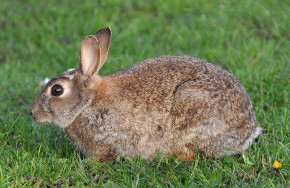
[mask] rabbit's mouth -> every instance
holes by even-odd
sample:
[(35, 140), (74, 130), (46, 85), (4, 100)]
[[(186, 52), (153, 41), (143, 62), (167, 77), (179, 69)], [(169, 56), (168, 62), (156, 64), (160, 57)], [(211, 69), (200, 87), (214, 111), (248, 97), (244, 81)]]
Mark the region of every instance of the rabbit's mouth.
[(52, 122), (45, 118), (39, 118), (35, 116), (31, 116), (33, 120), (34, 121), (38, 123), (45, 124), (51, 124)]
[(31, 109), (30, 114), (33, 120), (34, 121), (38, 123), (45, 124), (50, 124), (52, 123), (50, 119), (51, 119), (49, 116), (49, 114), (46, 114), (42, 112), (34, 112), (34, 114), (32, 110)]

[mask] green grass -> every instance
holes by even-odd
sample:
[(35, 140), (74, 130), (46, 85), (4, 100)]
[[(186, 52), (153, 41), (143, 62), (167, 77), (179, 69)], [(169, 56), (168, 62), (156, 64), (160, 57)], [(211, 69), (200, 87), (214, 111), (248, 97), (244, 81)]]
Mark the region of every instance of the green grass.
[[(290, 62), (289, 57), (290, 47), (289, 43), (290, 37), (290, 3), (286, 0), (262, 0), (227, 1), (195, 0), (169, 1), (157, 0), (136, 1), (130, 0), (83, 1), (71, 0), (58, 1), (16, 0), (0, 0), (0, 7), (0, 183), (1, 187), (47, 187), (87, 186), (124, 187), (273, 187), (289, 187), (290, 139), (289, 123), (290, 109)], [(107, 62), (101, 71), (102, 75), (111, 73), (148, 58), (166, 54), (195, 56), (220, 65), (234, 74), (247, 89), (253, 101), (259, 126), (263, 127), (263, 133), (249, 149), (240, 156), (231, 156), (220, 159), (206, 159), (200, 156), (192, 162), (180, 161), (174, 158), (164, 159), (160, 156), (151, 162), (140, 159), (122, 159), (113, 163), (99, 163), (94, 159), (85, 157), (76, 151), (60, 128), (33, 123), (28, 112), (28, 108), (40, 89), (39, 82), (46, 77), (51, 77), (77, 65), (81, 39), (86, 35), (92, 34), (104, 26), (110, 26), (114, 33)], [(280, 170), (272, 169), (273, 160), (281, 162), (283, 166)]]

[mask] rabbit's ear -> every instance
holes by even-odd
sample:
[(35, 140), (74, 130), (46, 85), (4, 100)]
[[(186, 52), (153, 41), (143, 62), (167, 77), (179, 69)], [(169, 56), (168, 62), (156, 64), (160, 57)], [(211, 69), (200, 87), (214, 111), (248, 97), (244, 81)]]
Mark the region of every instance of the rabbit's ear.
[(107, 27), (100, 30), (94, 35), (90, 35), (84, 38), (82, 42), (81, 48), (80, 65), (83, 74), (87, 77), (89, 77), (98, 72), (105, 62), (106, 61), (109, 49), (111, 37), (111, 28)]
[(96, 73), (99, 68), (99, 66), (101, 63), (100, 53), (101, 54), (100, 44), (98, 40), (95, 36), (91, 35), (90, 35), (88, 36), (87, 36), (82, 40), (80, 56), (80, 67), (84, 76), (87, 78), (90, 77), (95, 73)]
[(100, 63), (99, 67), (100, 69), (105, 62), (107, 58), (108, 53), (110, 45), (111, 37), (112, 33), (110, 27), (106, 27), (98, 31), (95, 35), (99, 42), (100, 46)]

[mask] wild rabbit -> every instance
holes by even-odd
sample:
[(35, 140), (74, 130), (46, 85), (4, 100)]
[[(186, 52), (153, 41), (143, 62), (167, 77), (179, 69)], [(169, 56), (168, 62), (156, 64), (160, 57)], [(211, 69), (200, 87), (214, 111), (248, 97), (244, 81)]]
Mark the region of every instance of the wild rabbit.
[(246, 90), (233, 75), (219, 67), (197, 58), (185, 56), (164, 56), (145, 60), (131, 67), (103, 77), (99, 76), (98, 72), (106, 61), (111, 39), (111, 29), (107, 27), (102, 29), (95, 34), (87, 36), (82, 40), (79, 65), (74, 70), (65, 72), (50, 80), (36, 98), (30, 109), (31, 114), (36, 122), (50, 124), (55, 124), (63, 128), (76, 147), (87, 156), (97, 156), (100, 161), (115, 160), (117, 156), (127, 156), (131, 158), (139, 156), (145, 159), (152, 159), (155, 153), (160, 153), (167, 157), (175, 154), (181, 159), (194, 159), (197, 152), (209, 157), (220, 157), (237, 153), (246, 150), (248, 146), (261, 132), (261, 128), (256, 127), (256, 121), (251, 102)]

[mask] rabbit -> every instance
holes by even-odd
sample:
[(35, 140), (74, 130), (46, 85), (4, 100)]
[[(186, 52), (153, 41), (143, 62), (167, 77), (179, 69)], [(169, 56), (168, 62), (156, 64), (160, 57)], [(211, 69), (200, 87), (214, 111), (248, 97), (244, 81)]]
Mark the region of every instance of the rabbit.
[(106, 76), (99, 76), (98, 72), (106, 61), (111, 39), (111, 30), (108, 26), (94, 34), (86, 36), (81, 43), (79, 65), (74, 69), (63, 73), (50, 80), (44, 87), (33, 103), (30, 108), (30, 114), (36, 122), (47, 124), (54, 124), (64, 129), (69, 138), (78, 150), (88, 156), (94, 156), (100, 161), (113, 161), (120, 157), (134, 158), (139, 157), (148, 160), (154, 159), (156, 153), (162, 154), (165, 158), (174, 155), (181, 160), (194, 160), (197, 154), (207, 157), (218, 158), (239, 153), (246, 150), (250, 144), (261, 132), (261, 128), (256, 126), (256, 120), (251, 101), (245, 89), (237, 79), (230, 73), (218, 66), (197, 58), (186, 56), (164, 56), (148, 59), (125, 69)]

